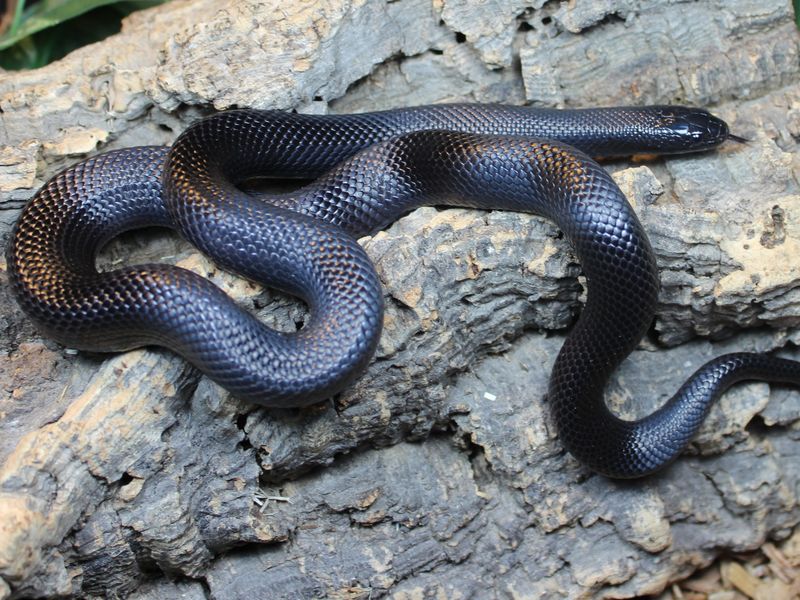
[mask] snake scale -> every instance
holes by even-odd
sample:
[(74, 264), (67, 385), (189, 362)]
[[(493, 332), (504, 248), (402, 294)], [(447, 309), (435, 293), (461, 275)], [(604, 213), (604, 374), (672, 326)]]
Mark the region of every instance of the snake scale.
[[(718, 357), (700, 368), (661, 409), (638, 421), (619, 420), (605, 405), (604, 388), (611, 374), (646, 333), (656, 310), (659, 281), (654, 255), (640, 221), (610, 175), (590, 157), (621, 156), (637, 153), (676, 153), (711, 149), (732, 137), (725, 123), (702, 109), (668, 106), (555, 110), (495, 105), (450, 104), (347, 115), (311, 116), (272, 111), (236, 110), (222, 112), (194, 123), (169, 147), (140, 147), (103, 153), (69, 168), (50, 179), (23, 210), (8, 246), (9, 275), (18, 302), (43, 332), (66, 346), (93, 351), (122, 351), (150, 344), (171, 348), (237, 397), (270, 407), (303, 406), (331, 396), (349, 384), (367, 367), (380, 337), (383, 309), (380, 282), (357, 238), (378, 231), (417, 206), (430, 205), (525, 211), (553, 220), (573, 246), (587, 280), (586, 304), (555, 361), (547, 397), (564, 447), (582, 462), (608, 477), (631, 478), (654, 472), (674, 460), (697, 431), (713, 401), (735, 381), (754, 379), (800, 384), (800, 363), (760, 354), (740, 353)], [(311, 316), (300, 332), (289, 334), (267, 328), (206, 279), (174, 266), (147, 264), (98, 273), (95, 255), (108, 240), (126, 230), (153, 225), (174, 228), (223, 267), (303, 299)], [(314, 180), (296, 191), (258, 196), (241, 191), (237, 185), (261, 175)]]

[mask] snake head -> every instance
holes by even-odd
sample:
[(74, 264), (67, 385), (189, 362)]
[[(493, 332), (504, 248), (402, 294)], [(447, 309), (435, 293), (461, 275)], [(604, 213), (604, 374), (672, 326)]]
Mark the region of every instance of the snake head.
[(741, 143), (744, 139), (730, 134), (727, 123), (706, 110), (698, 108), (675, 106), (664, 106), (657, 109), (655, 127), (659, 129), (669, 141), (664, 144), (669, 146), (668, 152), (680, 153), (698, 151), (715, 148), (730, 138)]

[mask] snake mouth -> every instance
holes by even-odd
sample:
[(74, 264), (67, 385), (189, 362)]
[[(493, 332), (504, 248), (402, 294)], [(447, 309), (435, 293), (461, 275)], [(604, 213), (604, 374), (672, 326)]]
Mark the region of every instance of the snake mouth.
[(728, 124), (724, 121), (705, 111), (699, 111), (692, 116), (695, 118), (694, 124), (701, 133), (695, 133), (698, 139), (703, 139), (713, 147), (728, 140), (741, 144), (749, 143), (749, 139), (731, 133)]

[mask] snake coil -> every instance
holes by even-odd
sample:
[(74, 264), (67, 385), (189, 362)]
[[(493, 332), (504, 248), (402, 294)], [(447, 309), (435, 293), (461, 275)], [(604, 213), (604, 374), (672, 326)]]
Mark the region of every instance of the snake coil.
[[(712, 402), (733, 382), (752, 378), (800, 384), (800, 363), (758, 354), (738, 353), (717, 358), (700, 368), (663, 407), (640, 421), (622, 421), (608, 410), (602, 397), (608, 377), (644, 336), (656, 309), (659, 281), (653, 251), (634, 212), (608, 173), (589, 157), (684, 152), (711, 149), (731, 137), (726, 124), (702, 109), (667, 106), (559, 111), (494, 105), (441, 105), (353, 115), (317, 116), (246, 110), (223, 112), (193, 124), (170, 147), (140, 147), (101, 154), (65, 170), (48, 181), (23, 210), (8, 248), (9, 273), (17, 301), (45, 334), (70, 347), (96, 351), (120, 351), (151, 344), (169, 347), (235, 395), (266, 406), (301, 406), (330, 396), (345, 387), (366, 368), (379, 339), (382, 320), (382, 292), (374, 268), (355, 238), (380, 230), (414, 207), (430, 204), (532, 212), (554, 221), (573, 245), (587, 279), (587, 303), (555, 362), (547, 396), (564, 446), (594, 470), (613, 477), (637, 477), (658, 470), (676, 458), (700, 426)], [(165, 265), (140, 265), (99, 273), (94, 258), (104, 243), (124, 230), (151, 225), (175, 228), (223, 267), (302, 298), (312, 313), (306, 327), (292, 335), (268, 329), (207, 280), (183, 269)], [(257, 198), (242, 192), (236, 185), (253, 176), (317, 178), (298, 191)]]

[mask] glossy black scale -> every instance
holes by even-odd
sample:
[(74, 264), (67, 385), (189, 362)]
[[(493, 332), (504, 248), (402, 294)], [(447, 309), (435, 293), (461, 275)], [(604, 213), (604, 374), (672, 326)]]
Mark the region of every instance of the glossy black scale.
[[(606, 172), (588, 156), (686, 152), (713, 148), (730, 137), (725, 123), (701, 109), (664, 106), (563, 111), (488, 105), (439, 105), (356, 115), (313, 116), (267, 111), (229, 111), (199, 121), (181, 135), (172, 148), (144, 147), (107, 153), (85, 161), (55, 176), (33, 198), (19, 218), (8, 251), (9, 274), (19, 303), (44, 332), (67, 346), (96, 351), (120, 351), (154, 343), (174, 350), (235, 395), (265, 406), (285, 407), (307, 405), (339, 392), (365, 369), (379, 340), (382, 320), (382, 293), (373, 266), (354, 238), (380, 230), (413, 208), (428, 204), (525, 211), (553, 219), (574, 246), (588, 281), (587, 303), (555, 362), (548, 397), (564, 446), (588, 466), (611, 477), (637, 477), (654, 471), (674, 460), (695, 433), (713, 401), (732, 383), (747, 378), (800, 383), (800, 363), (754, 354), (732, 354), (714, 360), (699, 369), (664, 407), (636, 423), (619, 420), (607, 410), (602, 394), (610, 374), (638, 343), (653, 319), (659, 284), (656, 263), (644, 230), (620, 190)], [(223, 267), (300, 297), (309, 305), (311, 316), (303, 330), (291, 335), (266, 328), (207, 280), (185, 270), (165, 265), (141, 265), (99, 274), (94, 264), (97, 251), (112, 237), (125, 230), (149, 225), (173, 226)], [(256, 198), (240, 191), (236, 184), (255, 176), (318, 178), (310, 185), (291, 193)]]

